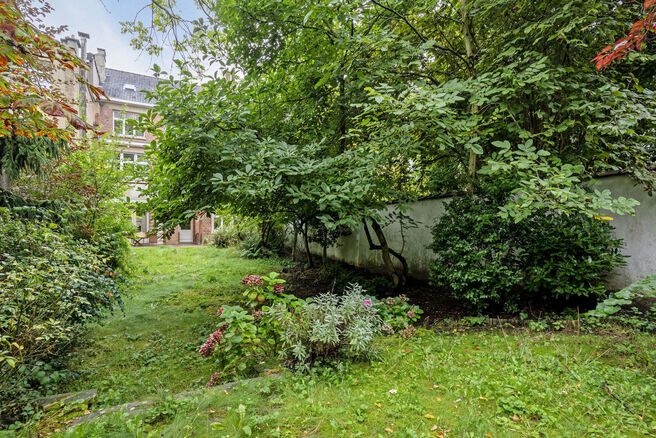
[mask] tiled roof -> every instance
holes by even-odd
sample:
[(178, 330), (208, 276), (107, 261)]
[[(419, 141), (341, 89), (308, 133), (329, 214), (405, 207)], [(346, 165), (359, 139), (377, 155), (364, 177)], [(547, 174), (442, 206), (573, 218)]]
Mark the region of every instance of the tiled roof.
[(146, 98), (146, 94), (141, 90), (153, 91), (158, 83), (159, 79), (154, 77), (107, 68), (105, 81), (100, 84), (100, 87), (110, 99), (117, 99), (141, 103), (151, 103)]

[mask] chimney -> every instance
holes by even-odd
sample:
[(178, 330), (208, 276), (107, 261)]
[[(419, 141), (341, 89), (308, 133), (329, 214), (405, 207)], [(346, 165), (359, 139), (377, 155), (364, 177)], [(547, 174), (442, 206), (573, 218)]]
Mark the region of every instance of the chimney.
[(73, 54), (74, 54), (78, 57), (82, 57), (80, 55), (80, 41), (76, 38), (72, 36), (68, 37), (66, 37), (61, 40), (63, 45), (69, 48)]
[(100, 83), (104, 82), (106, 78), (106, 53), (105, 49), (97, 48), (97, 52), (94, 56), (95, 64)]

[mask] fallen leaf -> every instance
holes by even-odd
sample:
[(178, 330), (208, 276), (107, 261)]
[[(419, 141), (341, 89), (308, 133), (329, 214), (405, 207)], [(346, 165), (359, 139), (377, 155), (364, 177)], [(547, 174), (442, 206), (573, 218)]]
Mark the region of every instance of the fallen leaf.
[(480, 396), (479, 397), (480, 400), (485, 400), (485, 401), (489, 400), (485, 397), (483, 397), (482, 395)]
[(379, 408), (383, 407), (382, 406), (382, 404), (380, 403), (375, 403), (375, 405)]
[(434, 415), (433, 415), (429, 413), (428, 413), (423, 416), (428, 419), (433, 419), (435, 418)]
[(390, 389), (392, 390), (387, 391), (392, 394), (396, 394), (398, 391), (395, 389)]
[(392, 429), (388, 427), (388, 428), (385, 429), (385, 431), (391, 434), (392, 432), (393, 434), (393, 430)]
[(442, 397), (437, 396), (436, 399), (439, 401), (443, 400), (440, 398)]
[(485, 435), (486, 437), (491, 438), (492, 436), (493, 435), (489, 432), (488, 431)]
[(519, 421), (519, 417), (515, 414), (514, 416), (513, 414), (512, 421), (518, 422), (516, 421)]
[(437, 425), (433, 425), (431, 428), (431, 431), (433, 431), (437, 430), (438, 426)]

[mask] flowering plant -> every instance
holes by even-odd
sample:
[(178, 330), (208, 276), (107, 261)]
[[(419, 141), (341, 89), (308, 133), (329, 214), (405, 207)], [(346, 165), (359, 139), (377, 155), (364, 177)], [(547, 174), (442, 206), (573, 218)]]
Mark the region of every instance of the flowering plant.
[(275, 272), (271, 272), (268, 276), (248, 275), (242, 278), (242, 284), (248, 287), (247, 288), (242, 295), (248, 299), (250, 307), (255, 307), (262, 304), (266, 301), (274, 301), (278, 296), (284, 292), (284, 286), (285, 280), (279, 278), (279, 274)]
[(385, 328), (387, 333), (391, 334), (397, 331), (403, 330), (417, 322), (420, 318), (423, 312), (418, 306), (410, 304), (406, 295), (402, 294), (397, 297), (390, 297), (385, 300), (378, 303), (376, 307), (379, 315), (381, 316), (386, 325)]
[[(219, 328), (211, 334), (197, 352), (203, 357), (215, 356), (222, 368), (221, 373), (232, 371), (244, 373), (250, 371), (255, 364), (268, 355), (269, 352), (261, 338), (261, 334), (255, 323), (254, 316), (240, 306), (223, 306), (216, 311), (219, 319)], [(212, 380), (214, 385), (218, 379), (217, 374)]]

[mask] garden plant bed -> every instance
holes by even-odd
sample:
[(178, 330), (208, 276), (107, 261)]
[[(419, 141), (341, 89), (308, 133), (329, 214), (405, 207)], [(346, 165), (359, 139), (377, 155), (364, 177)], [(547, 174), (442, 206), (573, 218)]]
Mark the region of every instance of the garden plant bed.
[[(407, 296), (411, 304), (418, 305), (423, 311), (421, 322), (423, 326), (428, 327), (437, 321), (450, 320), (457, 320), (472, 315), (472, 311), (466, 308), (453, 297), (448, 289), (432, 286), (429, 281), (413, 278), (409, 278), (406, 284), (396, 288), (379, 273), (373, 272), (344, 263), (335, 261), (329, 261), (327, 267), (319, 266), (308, 268), (301, 262), (293, 264), (283, 275), (287, 282), (287, 289), (298, 297), (305, 298), (312, 297), (331, 290), (340, 291), (350, 282), (357, 282), (365, 287), (370, 294), (382, 299), (403, 294)], [(490, 312), (486, 315), (490, 321), (497, 321), (509, 322), (516, 326), (526, 326), (529, 320), (535, 320), (564, 309), (551, 307), (546, 303), (530, 303), (521, 313), (525, 314), (524, 318), (520, 319), (519, 312), (511, 313), (502, 311)], [(595, 300), (583, 299), (579, 303), (579, 312), (582, 313), (595, 307)], [(576, 319), (576, 304), (572, 304), (573, 308), (572, 318)], [(499, 325), (496, 322), (490, 325)]]

